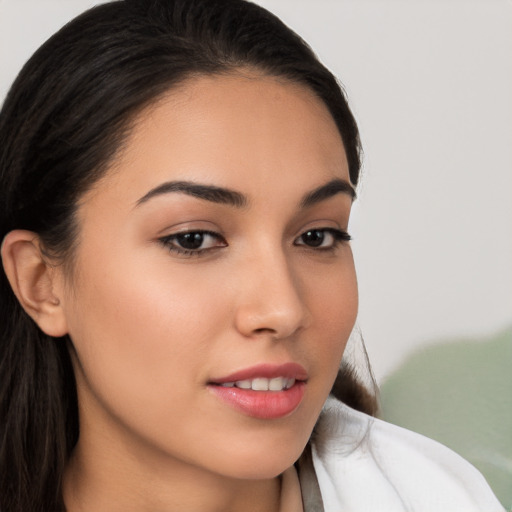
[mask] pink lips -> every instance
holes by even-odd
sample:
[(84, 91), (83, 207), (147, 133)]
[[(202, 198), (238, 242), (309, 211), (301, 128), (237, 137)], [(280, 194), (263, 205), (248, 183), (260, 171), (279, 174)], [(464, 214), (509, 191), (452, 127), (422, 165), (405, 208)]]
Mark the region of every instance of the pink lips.
[[(291, 414), (300, 404), (304, 395), (308, 375), (306, 371), (301, 365), (294, 363), (287, 363), (282, 365), (260, 365), (239, 371), (224, 377), (212, 380), (208, 385), (208, 389), (224, 402), (240, 412), (251, 417), (263, 419), (277, 419)], [(279, 391), (257, 391), (250, 389), (243, 389), (236, 387), (225, 387), (221, 384), (260, 378), (272, 379), (282, 377), (286, 379), (295, 379), (295, 383), (290, 388)]]

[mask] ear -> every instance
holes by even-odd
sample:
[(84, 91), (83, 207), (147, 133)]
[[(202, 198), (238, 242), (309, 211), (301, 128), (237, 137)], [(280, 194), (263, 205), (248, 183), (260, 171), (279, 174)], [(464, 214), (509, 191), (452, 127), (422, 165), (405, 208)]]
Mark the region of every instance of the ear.
[(51, 336), (58, 337), (67, 334), (67, 326), (58, 288), (63, 288), (56, 286), (61, 270), (47, 262), (42, 252), (39, 237), (35, 232), (20, 230), (15, 230), (8, 233), (3, 241), (1, 249), (2, 260), (6, 275), (15, 294), (21, 305), (27, 313), (36, 322), (43, 332)]

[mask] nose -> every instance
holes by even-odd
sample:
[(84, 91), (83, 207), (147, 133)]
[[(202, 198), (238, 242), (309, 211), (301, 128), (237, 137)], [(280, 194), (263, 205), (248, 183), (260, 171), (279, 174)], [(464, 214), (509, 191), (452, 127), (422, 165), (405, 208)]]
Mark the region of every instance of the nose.
[(266, 335), (273, 339), (284, 339), (290, 337), (299, 330), (307, 326), (309, 319), (309, 314), (304, 299), (304, 291), (301, 286), (300, 280), (291, 267), (284, 254), (271, 251), (253, 258), (244, 269), (243, 275), (239, 276), (239, 281), (235, 321), (237, 330), (246, 337), (252, 337)]

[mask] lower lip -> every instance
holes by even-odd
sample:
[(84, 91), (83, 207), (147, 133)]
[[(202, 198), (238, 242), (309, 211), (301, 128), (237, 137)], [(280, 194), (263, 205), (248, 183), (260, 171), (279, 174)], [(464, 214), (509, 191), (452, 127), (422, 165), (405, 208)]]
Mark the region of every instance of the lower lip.
[(211, 391), (223, 401), (237, 410), (248, 416), (261, 419), (275, 419), (284, 417), (295, 411), (302, 401), (305, 391), (305, 382), (296, 382), (290, 389), (281, 391), (258, 391), (242, 389), (235, 387), (226, 387), (214, 385), (207, 386)]

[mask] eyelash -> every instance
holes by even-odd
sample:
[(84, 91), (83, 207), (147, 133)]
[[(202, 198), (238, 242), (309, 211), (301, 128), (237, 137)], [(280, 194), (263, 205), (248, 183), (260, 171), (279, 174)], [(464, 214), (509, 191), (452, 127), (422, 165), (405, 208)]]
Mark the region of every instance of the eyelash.
[[(213, 250), (225, 247), (228, 245), (224, 238), (218, 233), (206, 230), (192, 230), (166, 236), (159, 239), (160, 243), (171, 252), (184, 257), (197, 257)], [(341, 243), (350, 241), (353, 238), (345, 231), (333, 228), (314, 228), (308, 230), (303, 233), (294, 241), (294, 245), (317, 251), (324, 251), (326, 252), (335, 250)], [(193, 249), (186, 249), (177, 245), (177, 240), (182, 236), (200, 235), (202, 237), (209, 236), (221, 243), (212, 247)], [(332, 243), (329, 247), (313, 246), (303, 243), (296, 242), (308, 234), (314, 232), (331, 235), (333, 239)]]

